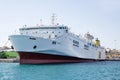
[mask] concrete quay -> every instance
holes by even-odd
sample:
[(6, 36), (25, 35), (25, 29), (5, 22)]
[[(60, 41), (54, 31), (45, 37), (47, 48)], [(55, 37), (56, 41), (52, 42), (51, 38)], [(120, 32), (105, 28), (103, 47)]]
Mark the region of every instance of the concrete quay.
[(13, 63), (18, 63), (19, 61), (19, 59), (15, 58), (12, 58), (8, 59), (0, 59), (0, 62)]

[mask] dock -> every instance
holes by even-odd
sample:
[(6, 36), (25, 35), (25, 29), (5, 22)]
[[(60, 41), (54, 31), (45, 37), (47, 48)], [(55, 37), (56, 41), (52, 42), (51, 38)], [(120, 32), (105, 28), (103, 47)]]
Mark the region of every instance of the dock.
[(120, 61), (120, 50), (112, 49), (114, 50), (108, 49), (110, 50), (106, 51), (106, 60), (115, 61)]
[(13, 58), (9, 59), (0, 59), (0, 62), (13, 63), (18, 63), (19, 61), (20, 60), (16, 58)]

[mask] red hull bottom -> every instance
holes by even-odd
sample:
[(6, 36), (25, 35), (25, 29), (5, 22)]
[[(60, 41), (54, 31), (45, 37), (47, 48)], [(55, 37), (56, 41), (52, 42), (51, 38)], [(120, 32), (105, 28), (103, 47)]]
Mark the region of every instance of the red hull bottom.
[(20, 57), (20, 64), (41, 64), (56, 63), (65, 63), (80, 62), (84, 62), (97, 61), (94, 59), (87, 59), (74, 57), (68, 56), (57, 55), (47, 54), (39, 53), (25, 52), (18, 52)]

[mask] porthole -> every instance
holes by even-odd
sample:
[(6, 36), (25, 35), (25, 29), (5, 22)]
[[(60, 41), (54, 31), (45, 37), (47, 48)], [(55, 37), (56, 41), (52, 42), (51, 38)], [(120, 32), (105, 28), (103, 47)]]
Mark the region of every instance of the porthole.
[(38, 47), (35, 45), (34, 44), (33, 49), (36, 49)]

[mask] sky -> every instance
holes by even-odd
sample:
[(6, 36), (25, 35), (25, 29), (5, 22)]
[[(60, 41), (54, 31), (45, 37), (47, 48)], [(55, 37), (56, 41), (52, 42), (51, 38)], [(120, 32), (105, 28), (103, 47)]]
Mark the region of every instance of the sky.
[(16, 34), (17, 31), (18, 33), (19, 28), (23, 27), (23, 25), (32, 26), (36, 26), (36, 24), (40, 24), (40, 19), (42, 19), (43, 26), (44, 25), (50, 25), (51, 23), (51, 17), (54, 12), (56, 16), (56, 20), (55, 22), (60, 24), (63, 25), (63, 24), (67, 26), (71, 29), (71, 33), (72, 32), (79, 35), (80, 34), (84, 35), (87, 32), (91, 33), (94, 37), (99, 39), (101, 41), (101, 45), (105, 47), (105, 48), (120, 49), (120, 6), (120, 0), (0, 0), (0, 46), (5, 46), (8, 39), (8, 36), (11, 35)]

